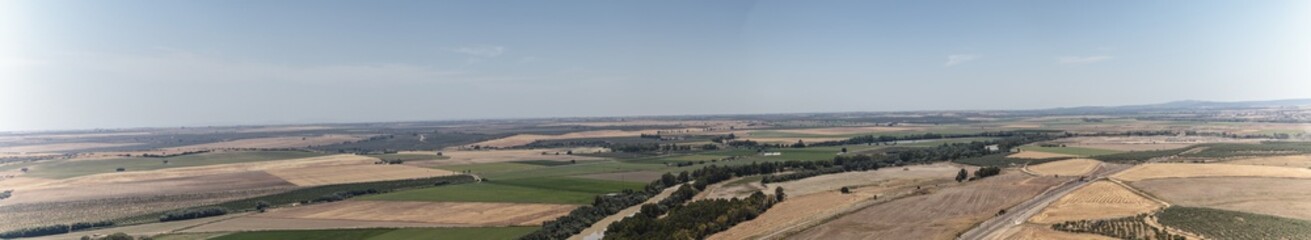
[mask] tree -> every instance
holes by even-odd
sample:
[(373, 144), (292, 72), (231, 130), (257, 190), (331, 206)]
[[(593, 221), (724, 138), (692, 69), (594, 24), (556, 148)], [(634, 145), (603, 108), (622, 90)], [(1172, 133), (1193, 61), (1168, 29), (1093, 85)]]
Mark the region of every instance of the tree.
[(126, 170), (125, 168), (121, 167), (117, 168), (116, 169), (117, 172), (122, 172)]
[(572, 150), (568, 150), (566, 153), (566, 155), (572, 155)]
[(786, 195), (784, 192), (783, 188), (779, 187), (776, 187), (775, 190), (775, 194), (776, 200), (781, 202), (782, 201), (785, 199)]
[(961, 182), (968, 178), (968, 172), (966, 169), (962, 168), (958, 173), (958, 174), (955, 179), (957, 182)]
[(849, 187), (845, 187), (845, 186), (841, 188), (840, 191), (843, 194), (849, 194), (850, 192), (850, 191)]
[(265, 212), (267, 208), (268, 208), (272, 205), (271, 204), (265, 201), (257, 201), (256, 204), (255, 209), (260, 212)]
[(847, 148), (843, 147), (842, 149), (841, 147), (841, 151), (842, 153), (846, 153), (848, 152)]

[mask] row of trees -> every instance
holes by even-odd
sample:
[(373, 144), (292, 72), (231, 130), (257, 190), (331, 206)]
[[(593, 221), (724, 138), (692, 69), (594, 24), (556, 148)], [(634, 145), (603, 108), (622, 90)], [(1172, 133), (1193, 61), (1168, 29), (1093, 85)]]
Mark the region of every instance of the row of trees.
[(100, 221), (98, 222), (80, 222), (72, 224), (60, 224), (27, 228), (9, 231), (0, 233), (0, 239), (6, 239), (43, 236), (50, 235), (67, 233), (69, 232), (83, 230), (94, 228), (99, 228), (113, 226), (115, 223), (108, 221)]
[(192, 208), (170, 211), (165, 213), (159, 217), (159, 221), (162, 222), (184, 220), (224, 215), (228, 213), (228, 209), (220, 207), (203, 207), (199, 208)]
[(607, 229), (605, 239), (650, 239), (654, 240), (673, 239), (702, 239), (715, 233), (726, 230), (739, 223), (750, 220), (755, 218), (778, 202), (781, 198), (771, 198), (760, 192), (756, 192), (748, 197), (741, 199), (711, 199), (692, 202), (673, 209), (664, 217), (653, 214), (638, 214), (610, 225)]
[[(1050, 140), (1057, 137), (1047, 134), (1013, 134), (1006, 138), (988, 141), (976, 141), (968, 143), (957, 143), (945, 144), (934, 147), (906, 149), (893, 153), (874, 155), (861, 154), (835, 156), (832, 161), (815, 161), (812, 169), (781, 175), (773, 175), (762, 178), (762, 183), (784, 182), (822, 175), (850, 171), (862, 171), (875, 170), (889, 166), (901, 166), (909, 164), (917, 164), (984, 156), (994, 152), (987, 147), (996, 144), (1002, 149), (1007, 149), (1029, 143)], [(993, 167), (981, 169), (975, 173), (976, 179), (999, 174), (1000, 168)], [(957, 181), (963, 181), (963, 177)]]

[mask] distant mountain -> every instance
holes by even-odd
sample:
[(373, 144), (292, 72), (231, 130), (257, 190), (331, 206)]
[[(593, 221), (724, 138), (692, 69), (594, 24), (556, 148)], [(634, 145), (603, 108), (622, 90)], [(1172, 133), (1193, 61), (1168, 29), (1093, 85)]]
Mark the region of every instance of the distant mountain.
[(1303, 106), (1311, 106), (1311, 99), (1284, 99), (1281, 100), (1247, 101), (1227, 102), (1186, 100), (1155, 104), (1114, 106), (1092, 106), (1031, 110), (1035, 112), (1065, 114), (1088, 114), (1122, 112), (1157, 111), (1171, 110), (1210, 109), (1233, 109), (1256, 108), (1284, 107)]

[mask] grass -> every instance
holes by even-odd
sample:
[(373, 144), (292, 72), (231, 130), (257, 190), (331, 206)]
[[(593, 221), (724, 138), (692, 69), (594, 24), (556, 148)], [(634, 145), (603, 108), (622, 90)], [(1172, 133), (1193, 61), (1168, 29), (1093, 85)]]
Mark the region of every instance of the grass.
[(500, 180), (494, 179), (481, 183), (419, 189), (363, 197), (359, 199), (370, 200), (452, 202), (497, 202), (530, 203), (585, 204), (592, 202), (596, 195), (619, 192), (625, 189), (642, 189), (644, 183), (563, 177), (548, 177), (542, 178)]
[(657, 163), (646, 163), (624, 162), (609, 160), (602, 161), (591, 161), (584, 163), (529, 169), (514, 171), (506, 171), (479, 175), (495, 180), (502, 180), (532, 178), (557, 177), (572, 176), (600, 173), (621, 172), (668, 169), (665, 165)]
[(1032, 151), (1053, 153), (1079, 156), (1083, 157), (1121, 153), (1121, 151), (1117, 151), (1111, 150), (1090, 148), (1074, 147), (1051, 147), (1029, 146), (1021, 146), (1020, 149), (1026, 151)]
[(414, 239), (446, 240), (483, 239), (489, 240), (514, 239), (527, 234), (537, 229), (537, 227), (472, 227), (468, 228), (413, 228), (391, 229), (352, 229), (330, 230), (295, 230), (240, 232), (222, 236), (212, 239), (219, 240), (321, 240), (391, 240)]
[(557, 166), (564, 165), (575, 164), (568, 161), (543, 160), (527, 160), (525, 161), (516, 161), (513, 163), (518, 163), (535, 165), (544, 166)]
[(1125, 162), (1139, 162), (1148, 160), (1154, 158), (1171, 156), (1176, 155), (1189, 150), (1190, 148), (1181, 148), (1177, 149), (1154, 150), (1150, 151), (1134, 151), (1103, 155), (1093, 156), (1091, 158), (1103, 161), (1110, 162), (1124, 163)]
[[(128, 171), (141, 171), (171, 168), (203, 166), (210, 165), (280, 160), (323, 156), (327, 154), (293, 151), (255, 151), (251, 152), (230, 152), (208, 153), (161, 158), (122, 158), (98, 160), (60, 160), (36, 164), (26, 176), (34, 177), (60, 179), (95, 174), (116, 172), (116, 168), (124, 168)], [(169, 164), (163, 164), (163, 160), (168, 160)]]
[(1187, 154), (1187, 156), (1194, 157), (1220, 158), (1225, 157), (1247, 156), (1268, 155), (1287, 155), (1311, 153), (1311, 142), (1265, 142), (1258, 144), (1225, 143), (1209, 144), (1198, 145), (1207, 148), (1195, 153)]
[(1214, 209), (1174, 206), (1166, 209), (1157, 215), (1161, 224), (1215, 239), (1311, 239), (1311, 221), (1300, 220), (1266, 215)]
[(507, 162), (501, 163), (492, 163), (470, 164), (462, 165), (440, 166), (435, 168), (459, 172), (469, 171), (475, 174), (483, 174), (507, 172), (527, 170), (537, 168), (541, 168), (544, 166), (538, 165), (521, 163)]
[(994, 154), (978, 157), (954, 160), (953, 162), (978, 166), (985, 167), (991, 166), (996, 167), (1009, 167), (1013, 165), (1020, 165), (1027, 164), (1032, 165), (1061, 160), (1070, 159), (1070, 157), (1047, 158), (1039, 159), (1027, 159), (1011, 158), (1005, 157), (1011, 153), (1000, 153), (998, 154)]

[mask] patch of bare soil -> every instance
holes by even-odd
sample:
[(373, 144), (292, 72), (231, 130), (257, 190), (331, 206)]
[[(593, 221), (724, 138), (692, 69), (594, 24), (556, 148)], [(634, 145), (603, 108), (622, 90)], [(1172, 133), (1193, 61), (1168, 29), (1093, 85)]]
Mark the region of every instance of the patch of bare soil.
[(1274, 178), (1270, 177), (1208, 177), (1204, 178), (1187, 178), (1155, 179), (1133, 182), (1133, 186), (1174, 204), (1185, 206), (1213, 208), (1311, 220), (1311, 179)]

